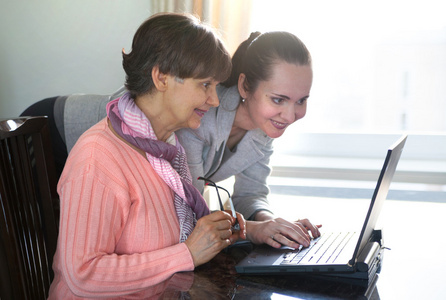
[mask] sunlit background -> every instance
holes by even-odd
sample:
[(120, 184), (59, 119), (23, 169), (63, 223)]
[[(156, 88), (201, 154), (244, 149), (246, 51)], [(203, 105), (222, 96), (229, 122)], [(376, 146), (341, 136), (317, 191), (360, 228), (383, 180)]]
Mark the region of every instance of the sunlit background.
[(231, 52), (253, 31), (287, 30), (301, 38), (311, 51), (314, 63), (314, 81), (307, 116), (291, 128), (290, 132), (363, 132), (384, 133), (405, 131), (427, 133), (446, 133), (446, 2), (442, 0), (382, 0), (372, 1), (344, 0), (332, 1), (274, 0), (152, 0), (114, 1), (82, 0), (67, 2), (52, 0), (33, 1), (29, 0), (13, 1), (0, 0), (2, 9), (0, 13), (0, 37), (2, 41), (0, 48), (0, 117), (15, 116), (32, 103), (45, 97), (73, 93), (111, 93), (124, 83), (120, 52), (122, 48), (130, 49), (133, 34), (141, 22), (154, 13), (162, 11), (192, 12), (219, 30)]
[(437, 0), (415, 1), (389, 0), (369, 1), (342, 0), (338, 1), (290, 1), (276, 0), (272, 6), (271, 1), (261, 0), (253, 2), (252, 19), (252, 29), (261, 31), (284, 30), (292, 32), (304, 41), (312, 53), (314, 64), (314, 83), (309, 103), (308, 114), (298, 125), (293, 126), (293, 131), (320, 132), (379, 132), (384, 133), (404, 131), (419, 132), (446, 132), (446, 16), (446, 2)]

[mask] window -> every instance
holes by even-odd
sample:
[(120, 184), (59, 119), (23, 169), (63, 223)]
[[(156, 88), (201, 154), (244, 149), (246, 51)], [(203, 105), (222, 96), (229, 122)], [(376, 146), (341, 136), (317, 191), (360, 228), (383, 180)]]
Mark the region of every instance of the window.
[[(446, 21), (444, 14), (446, 3), (440, 0), (415, 1), (393, 0), (361, 1), (349, 0), (331, 1), (327, 0), (315, 1), (272, 1), (260, 0), (252, 3), (251, 31), (262, 31), (284, 30), (294, 33), (308, 46), (313, 58), (314, 80), (306, 117), (291, 126), (277, 142), (276, 152), (280, 154), (322, 157), (358, 157), (373, 159), (385, 154), (375, 149), (369, 149), (368, 145), (386, 146), (387, 142), (404, 132), (410, 135), (399, 167), (424, 174), (434, 174), (438, 183), (446, 182)], [(423, 180), (428, 182), (433, 178), (428, 176)], [(309, 143), (302, 146), (302, 141)]]
[(268, 1), (262, 0), (253, 2), (252, 23), (252, 31), (286, 30), (296, 34), (309, 48), (314, 60), (314, 81), (308, 114), (298, 127), (305, 132), (355, 131), (380, 132), (386, 133), (404, 130), (422, 132), (446, 132), (446, 20), (443, 16), (446, 6), (442, 0), (414, 1), (394, 0), (369, 2), (352, 0), (330, 1)]

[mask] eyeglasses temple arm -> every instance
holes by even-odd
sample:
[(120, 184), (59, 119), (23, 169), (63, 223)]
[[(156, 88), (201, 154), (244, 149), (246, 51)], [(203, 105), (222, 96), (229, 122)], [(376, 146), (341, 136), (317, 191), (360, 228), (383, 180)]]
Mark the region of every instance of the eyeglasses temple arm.
[(212, 181), (206, 178), (202, 177), (198, 177), (197, 179), (200, 180), (204, 180), (207, 184), (212, 186), (216, 188), (217, 195), (220, 206), (220, 210), (223, 211), (224, 211), (224, 207), (218, 190), (219, 187)]

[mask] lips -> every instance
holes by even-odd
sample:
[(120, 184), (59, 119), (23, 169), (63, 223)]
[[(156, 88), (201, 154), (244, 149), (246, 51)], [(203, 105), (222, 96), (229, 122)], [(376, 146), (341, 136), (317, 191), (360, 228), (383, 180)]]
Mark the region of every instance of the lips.
[(204, 114), (208, 111), (206, 110), (195, 109), (194, 111), (196, 111), (194, 112), (200, 116), (200, 118), (204, 116)]
[(271, 119), (271, 124), (276, 128), (280, 130), (281, 130), (285, 129), (288, 125), (288, 123), (283, 123), (272, 120)]

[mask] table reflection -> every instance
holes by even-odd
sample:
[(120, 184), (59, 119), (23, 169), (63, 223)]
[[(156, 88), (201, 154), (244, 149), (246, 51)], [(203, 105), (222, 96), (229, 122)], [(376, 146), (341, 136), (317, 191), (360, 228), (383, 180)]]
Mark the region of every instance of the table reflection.
[(193, 272), (177, 273), (164, 282), (140, 292), (112, 299), (240, 299), (347, 299), (380, 299), (374, 284), (371, 290), (359, 285), (332, 281), (302, 276), (277, 276), (248, 276), (237, 274), (235, 270), (235, 264), (243, 258), (250, 250), (245, 247), (234, 247), (218, 255), (208, 263), (199, 267)]

